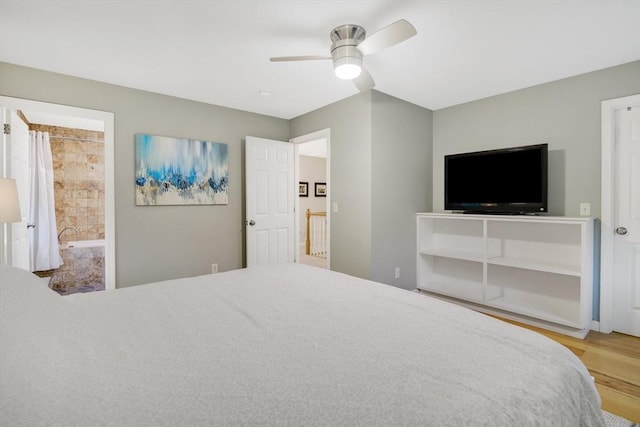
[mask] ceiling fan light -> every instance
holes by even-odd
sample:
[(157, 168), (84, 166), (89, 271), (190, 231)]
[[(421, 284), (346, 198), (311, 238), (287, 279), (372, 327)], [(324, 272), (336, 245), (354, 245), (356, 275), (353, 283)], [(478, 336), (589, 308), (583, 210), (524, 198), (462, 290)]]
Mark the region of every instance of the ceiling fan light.
[(343, 57), (341, 58), (337, 58), (334, 62), (334, 71), (337, 77), (341, 79), (350, 80), (357, 78), (360, 74), (362, 70), (362, 62), (361, 58), (353, 57)]

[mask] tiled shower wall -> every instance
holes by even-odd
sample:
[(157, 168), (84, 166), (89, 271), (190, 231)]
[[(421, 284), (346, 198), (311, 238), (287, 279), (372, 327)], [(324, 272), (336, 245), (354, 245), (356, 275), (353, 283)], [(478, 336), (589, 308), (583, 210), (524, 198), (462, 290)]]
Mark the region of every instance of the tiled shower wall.
[(104, 239), (104, 133), (100, 132), (36, 124), (30, 124), (28, 129), (45, 132), (49, 132), (52, 154), (54, 173), (54, 185), (57, 227), (59, 232), (67, 227), (72, 227), (78, 231), (68, 230), (63, 235), (60, 241)]

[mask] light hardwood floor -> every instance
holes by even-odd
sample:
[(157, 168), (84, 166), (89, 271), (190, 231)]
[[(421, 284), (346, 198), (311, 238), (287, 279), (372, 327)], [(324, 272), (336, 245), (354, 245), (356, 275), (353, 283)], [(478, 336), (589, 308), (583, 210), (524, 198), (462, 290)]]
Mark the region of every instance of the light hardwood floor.
[(580, 358), (596, 381), (596, 386), (602, 399), (602, 409), (630, 420), (636, 423), (640, 423), (640, 338), (617, 333), (607, 334), (591, 331), (584, 340), (567, 336), (502, 318), (501, 320), (536, 331), (567, 347)]

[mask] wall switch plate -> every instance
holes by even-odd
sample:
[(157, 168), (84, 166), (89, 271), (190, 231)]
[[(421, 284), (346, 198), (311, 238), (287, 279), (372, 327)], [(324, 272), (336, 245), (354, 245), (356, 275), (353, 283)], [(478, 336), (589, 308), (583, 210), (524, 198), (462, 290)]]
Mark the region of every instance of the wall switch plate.
[(339, 212), (338, 211), (338, 204), (337, 202), (333, 202), (332, 207), (332, 211), (335, 213)]
[(212, 264), (211, 265), (211, 273), (214, 274), (218, 273), (218, 264), (214, 264), (216, 263)]
[(583, 216), (590, 216), (590, 203), (580, 203), (580, 215)]
[(400, 278), (400, 269), (401, 268), (397, 267), (395, 269), (395, 277), (396, 279)]

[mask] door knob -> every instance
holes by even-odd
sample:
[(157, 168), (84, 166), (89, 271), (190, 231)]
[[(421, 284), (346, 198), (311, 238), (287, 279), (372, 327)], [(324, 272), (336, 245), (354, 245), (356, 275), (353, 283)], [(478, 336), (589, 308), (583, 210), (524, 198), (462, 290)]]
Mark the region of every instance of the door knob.
[(34, 223), (27, 223), (27, 229), (31, 228), (35, 228), (36, 226), (36, 224)]
[(620, 235), (625, 235), (629, 232), (628, 231), (626, 227), (619, 227), (615, 229), (615, 232)]
[(251, 220), (247, 223), (251, 226), (254, 226), (256, 224), (254, 220)]

